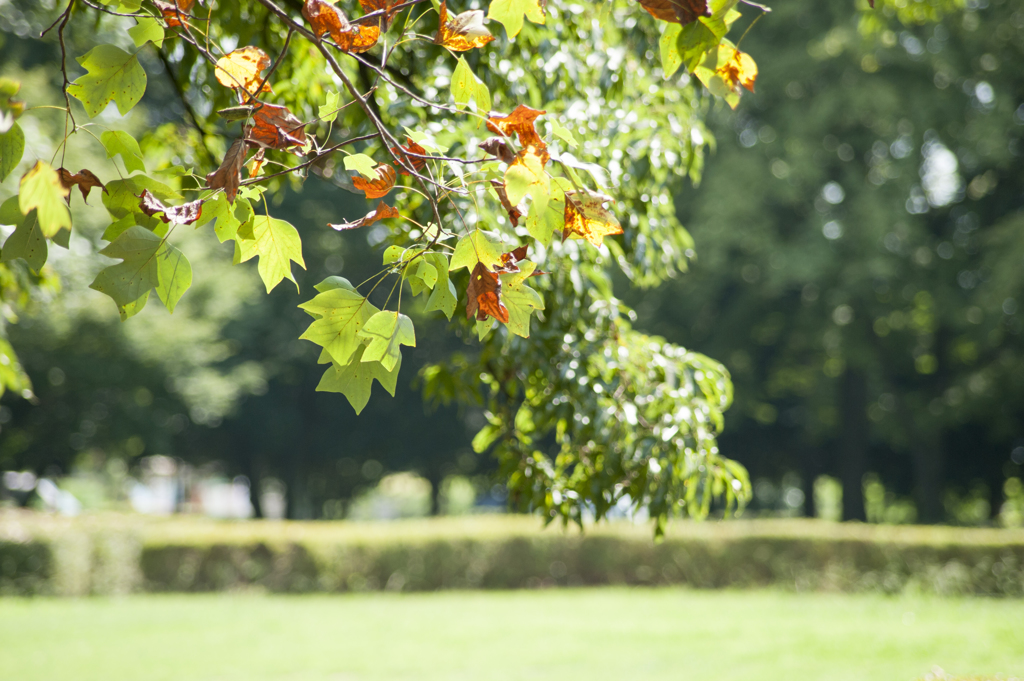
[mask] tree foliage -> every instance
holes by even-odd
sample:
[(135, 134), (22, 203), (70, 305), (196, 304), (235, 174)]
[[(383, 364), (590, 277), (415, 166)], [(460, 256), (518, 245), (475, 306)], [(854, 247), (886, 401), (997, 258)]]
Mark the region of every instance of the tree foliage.
[[(20, 180), (17, 224), (32, 221), (20, 238), (26, 262), (39, 267), (46, 238), (58, 244), (73, 224), (71, 187), (98, 188), (110, 219), (102, 254), (121, 261), (99, 271), (91, 287), (111, 297), (123, 319), (139, 314), (153, 291), (171, 312), (193, 282), (193, 267), (175, 241), (193, 227), (232, 245), (236, 265), (254, 259), (268, 293), (304, 266), (302, 231), (270, 208), (285, 187), (298, 188), (311, 173), (378, 206), (363, 217), (339, 215), (329, 226), (345, 231), (369, 228), (384, 248), (380, 270), (364, 282), (331, 276), (302, 307), (313, 318), (303, 337), (319, 346), (326, 371), (317, 390), (343, 393), (358, 412), (366, 405), (374, 380), (393, 393), (404, 347), (416, 347), (415, 316), (440, 311), (462, 335), (476, 334), (480, 345), (424, 371), (424, 390), (431, 398), (485, 403), (489, 422), (474, 441), (479, 450), (494, 446), (517, 500), (550, 516), (580, 520), (588, 508), (600, 517), (622, 500), (650, 508), (660, 524), (674, 511), (706, 514), (715, 495), (732, 507), (748, 495), (744, 469), (720, 456), (715, 442), (732, 395), (728, 373), (717, 362), (632, 330), (629, 310), (612, 294), (612, 264), (638, 286), (652, 286), (685, 269), (694, 244), (675, 216), (672, 194), (683, 179), (698, 180), (710, 138), (703, 119), (717, 99), (735, 108), (744, 89), (753, 90), (758, 66), (726, 36), (743, 16), (737, 0), (615, 0), (586, 8), (561, 1), (495, 0), (484, 10), (457, 11), (443, 2), (364, 0), (341, 7), (323, 0), (201, 5), (189, 0), (109, 3), (72, 0), (44, 33), (59, 43), (64, 97), (64, 135), (51, 160), (38, 159)], [(157, 76), (169, 80), (185, 120), (165, 116), (138, 140), (121, 128)], [(20, 103), (5, 105), (0, 170), (11, 174), (24, 153)], [(62, 166), (70, 146), (102, 144), (109, 168), (71, 169)], [(747, 22), (768, 9), (748, 2)], [(502, 24), (506, 36), (492, 35), (487, 19)], [(18, 85), (4, 81), (3, 92), (14, 96)]]

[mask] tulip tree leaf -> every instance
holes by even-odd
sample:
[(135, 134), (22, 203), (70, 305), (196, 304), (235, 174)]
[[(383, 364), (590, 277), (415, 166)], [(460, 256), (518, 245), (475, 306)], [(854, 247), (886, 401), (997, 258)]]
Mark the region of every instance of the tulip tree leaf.
[(365, 362), (379, 361), (386, 371), (391, 371), (401, 359), (400, 346), (405, 345), (415, 347), (416, 343), (413, 321), (407, 316), (394, 311), (382, 311), (373, 315), (364, 325), (357, 335), (370, 341), (360, 361)]
[(380, 311), (364, 297), (355, 291), (342, 287), (325, 290), (309, 301), (299, 305), (299, 307), (314, 316), (315, 320), (300, 337), (321, 346), (338, 365), (346, 365), (356, 352), (364, 343), (364, 339), (358, 335), (369, 319)]
[(235, 263), (245, 262), (255, 256), (259, 256), (258, 271), (269, 293), (281, 281), (286, 278), (296, 283), (291, 270), (290, 262), (294, 262), (304, 269), (305, 267), (301, 250), (301, 241), (298, 231), (288, 222), (267, 216), (256, 216), (237, 230)]
[(375, 378), (393, 397), (397, 386), (397, 378), (401, 364), (400, 356), (390, 371), (386, 370), (380, 361), (364, 361), (365, 346), (359, 346), (348, 365), (332, 364), (325, 372), (315, 390), (323, 392), (335, 392), (344, 394), (357, 414), (362, 412), (369, 400), (373, 381)]
[(114, 101), (121, 115), (125, 115), (141, 100), (146, 88), (147, 76), (136, 55), (130, 54), (113, 45), (103, 44), (96, 47), (77, 60), (88, 72), (68, 86), (67, 92), (82, 102), (89, 117), (96, 117), (105, 109), (110, 102)]
[(22, 213), (26, 215), (35, 208), (39, 226), (44, 236), (53, 237), (62, 229), (71, 229), (71, 217), (64, 199), (68, 196), (69, 190), (62, 185), (57, 171), (43, 161), (38, 161), (23, 177), (20, 184), (19, 207)]

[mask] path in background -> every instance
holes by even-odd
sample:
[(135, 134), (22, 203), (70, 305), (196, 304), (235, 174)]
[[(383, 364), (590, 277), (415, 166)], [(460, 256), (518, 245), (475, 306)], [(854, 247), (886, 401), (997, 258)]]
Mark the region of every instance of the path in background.
[(1024, 608), (1018, 600), (893, 597), (870, 595), (797, 594), (768, 591), (704, 591), (610, 588), (535, 591), (321, 596), (269, 596), (253, 594), (138, 596), (121, 599), (0, 599), (0, 666), (4, 677), (21, 681), (300, 681), (560, 681), (583, 679), (590, 681), (841, 681), (922, 678), (935, 664), (955, 674), (1024, 675)]

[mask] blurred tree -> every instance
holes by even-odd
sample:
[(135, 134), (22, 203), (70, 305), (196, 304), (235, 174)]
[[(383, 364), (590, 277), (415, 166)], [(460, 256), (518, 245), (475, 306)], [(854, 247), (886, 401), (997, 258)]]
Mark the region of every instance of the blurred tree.
[(903, 27), (872, 21), (866, 37), (849, 2), (838, 0), (809, 8), (799, 3), (782, 6), (743, 42), (753, 53), (773, 54), (773, 68), (762, 75), (757, 94), (745, 99), (735, 114), (714, 117), (720, 145), (699, 190), (686, 190), (679, 198), (680, 218), (691, 226), (701, 255), (689, 276), (635, 301), (642, 327), (724, 359), (736, 382), (738, 403), (722, 441), (723, 451), (750, 467), (755, 476), (801, 471), (808, 513), (813, 513), (812, 480), (824, 472), (843, 481), (844, 518), (865, 519), (861, 482), (867, 470), (878, 470), (889, 487), (915, 496), (920, 521), (942, 520), (944, 489), (980, 478), (998, 496), (1011, 449), (1021, 434), (1021, 325), (1015, 301), (1020, 297), (1022, 151), (1024, 72), (1014, 66), (1024, 57), (1024, 13), (1017, 3), (996, 0), (971, 6), (937, 24)]

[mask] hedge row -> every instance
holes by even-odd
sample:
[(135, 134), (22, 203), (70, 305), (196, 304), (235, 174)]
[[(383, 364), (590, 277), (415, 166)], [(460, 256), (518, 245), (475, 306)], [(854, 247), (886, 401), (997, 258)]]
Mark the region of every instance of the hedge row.
[(852, 526), (813, 521), (679, 522), (662, 542), (654, 543), (648, 527), (602, 526), (584, 532), (538, 527), (535, 520), (521, 517), (484, 518), (396, 523), (219, 523), (201, 520), (140, 521), (122, 518), (43, 522), (22, 519), (14, 523), (0, 515), (0, 594), (117, 594), (138, 591), (191, 592), (255, 588), (275, 592), (331, 592), (376, 590), (501, 589), (617, 584), (640, 585), (686, 585), (696, 588), (780, 587), (793, 590), (919, 592), (1024, 596), (1024, 533), (1018, 531)]

